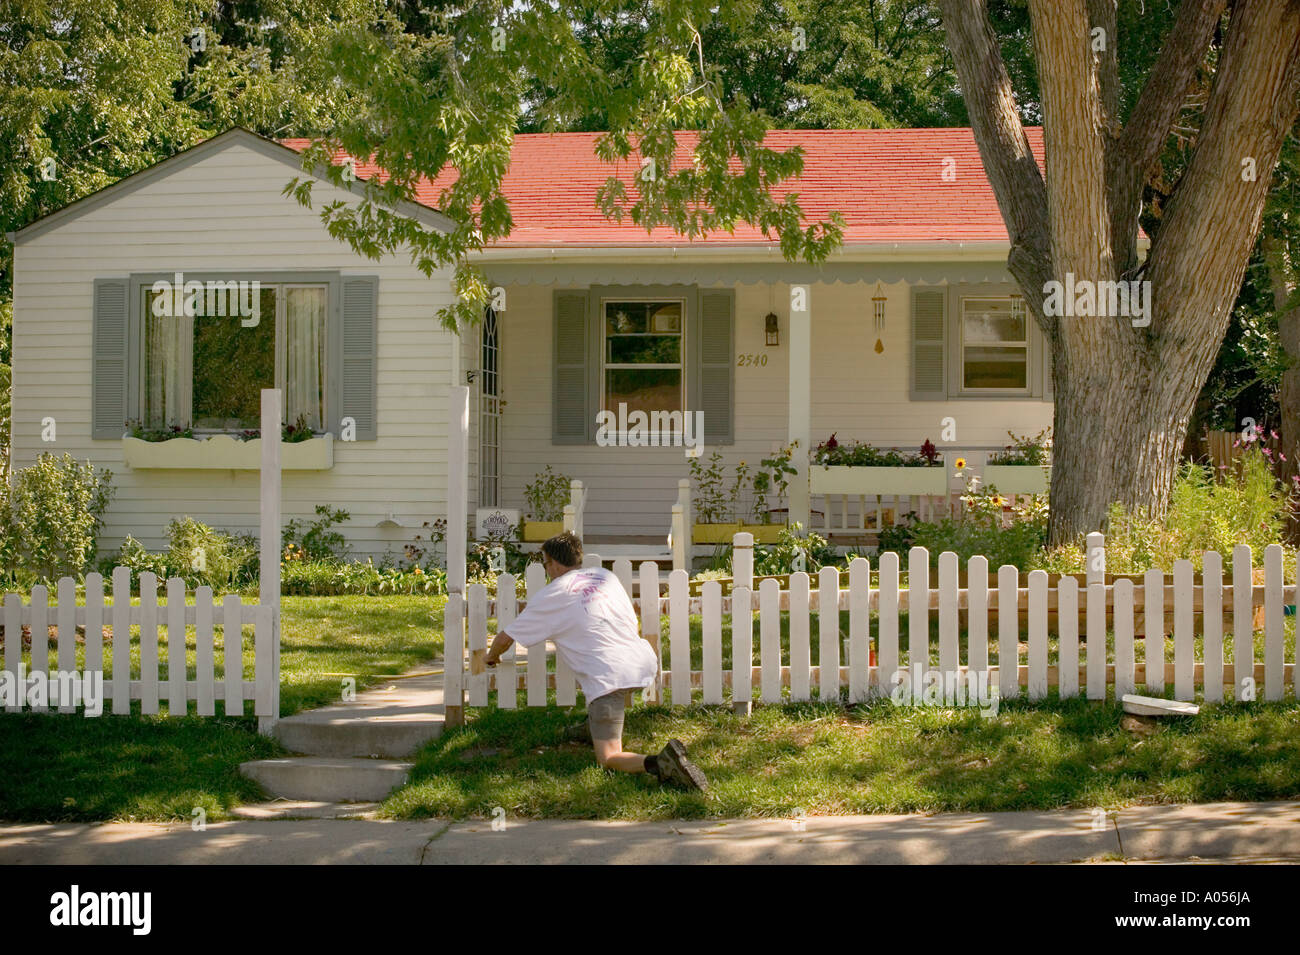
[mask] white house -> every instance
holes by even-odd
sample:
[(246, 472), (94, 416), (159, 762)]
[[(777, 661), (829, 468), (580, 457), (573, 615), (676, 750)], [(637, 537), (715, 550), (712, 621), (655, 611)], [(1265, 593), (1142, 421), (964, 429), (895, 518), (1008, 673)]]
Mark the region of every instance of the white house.
[[(768, 145), (805, 148), (805, 175), (791, 187), (812, 220), (838, 209), (847, 222), (844, 248), (821, 267), (785, 261), (774, 241), (747, 227), (701, 241), (606, 220), (594, 205), (596, 190), (612, 172), (631, 182), (638, 163), (610, 167), (595, 160), (592, 134), (520, 135), (504, 184), (516, 229), (480, 257), (501, 306), (457, 340), (434, 317), (451, 296), (448, 273), (427, 277), (402, 258), (367, 260), (327, 235), (316, 214), (281, 194), (299, 168), (301, 142), (275, 143), (236, 128), (31, 224), (15, 234), (13, 425), (14, 466), (29, 465), (41, 451), (67, 452), (113, 470), (116, 491), (101, 547), (112, 550), (127, 533), (160, 548), (169, 519), (186, 514), (220, 528), (257, 528), (257, 463), (234, 440), (137, 442), (127, 428), (191, 427), (198, 438), (258, 427), (250, 396), (273, 383), (286, 391), (286, 424), (304, 423), (315, 437), (285, 450), (284, 516), (308, 517), (318, 503), (350, 511), (343, 529), (357, 554), (393, 554), (446, 511), (446, 386), (472, 385), (470, 514), (478, 504), (523, 508), (523, 486), (548, 464), (587, 485), (585, 532), (596, 539), (663, 540), (687, 461), (681, 447), (611, 447), (597, 440), (598, 415), (623, 403), (634, 409), (703, 411), (704, 450), (752, 463), (793, 439), (801, 445), (794, 461), (807, 473), (807, 450), (831, 435), (915, 451), (926, 438), (940, 445), (944, 419), (953, 418), (957, 440), (940, 447), (978, 468), (987, 452), (1051, 424), (1051, 375), (1045, 342), (1018, 302), (1006, 267), (1007, 236), (968, 129), (772, 132)], [(402, 210), (433, 228), (446, 228), (433, 182)], [(791, 516), (823, 511), (802, 477), (791, 485)], [(196, 282), (198, 320), (176, 321), (188, 282)], [(321, 180), (314, 191), (317, 205), (349, 194)], [(792, 310), (792, 290), (806, 289), (807, 311)]]

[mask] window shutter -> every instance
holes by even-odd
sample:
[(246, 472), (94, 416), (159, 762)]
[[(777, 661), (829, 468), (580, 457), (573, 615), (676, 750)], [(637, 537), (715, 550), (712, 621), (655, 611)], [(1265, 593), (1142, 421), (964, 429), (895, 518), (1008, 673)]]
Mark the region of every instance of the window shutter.
[(553, 444), (578, 444), (587, 442), (590, 422), (588, 412), (588, 292), (567, 290), (554, 293), (554, 366), (553, 397)]
[(911, 397), (920, 400), (944, 399), (947, 395), (945, 373), (945, 315), (946, 289), (913, 287), (911, 300), (912, 362)]
[(357, 440), (377, 440), (377, 277), (345, 277), (341, 279), (342, 291), (341, 328), (341, 374), (339, 419), (349, 417), (355, 420)]
[(706, 445), (730, 444), (734, 442), (734, 391), (733, 387), (734, 289), (702, 289), (699, 295), (697, 334), (695, 334), (698, 376), (697, 400), (688, 404), (688, 411), (703, 411), (704, 432), (703, 439)]
[(120, 439), (126, 431), (126, 423), (129, 417), (128, 403), (129, 387), (129, 349), (130, 335), (127, 279), (95, 279), (93, 293), (92, 342), (92, 439)]

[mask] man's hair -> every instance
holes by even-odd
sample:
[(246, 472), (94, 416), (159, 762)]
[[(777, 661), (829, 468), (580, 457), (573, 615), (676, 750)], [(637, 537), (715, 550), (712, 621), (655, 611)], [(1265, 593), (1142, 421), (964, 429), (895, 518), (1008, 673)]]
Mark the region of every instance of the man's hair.
[(542, 552), (557, 563), (567, 567), (576, 567), (581, 565), (583, 557), (582, 541), (572, 532), (567, 531), (548, 539), (542, 544)]

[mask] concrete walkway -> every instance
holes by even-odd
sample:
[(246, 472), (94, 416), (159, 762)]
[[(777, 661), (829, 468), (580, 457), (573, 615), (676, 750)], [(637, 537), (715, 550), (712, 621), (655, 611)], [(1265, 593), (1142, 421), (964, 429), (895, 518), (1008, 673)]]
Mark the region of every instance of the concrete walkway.
[(396, 822), (356, 819), (254, 820), (214, 823), (198, 833), (185, 824), (0, 825), (0, 864), (253, 864), (378, 863), (382, 864), (553, 863), (918, 863), (923, 864), (1184, 861), (1300, 861), (1300, 801), (1143, 807), (1121, 810), (1094, 830), (1094, 816), (1088, 811), (835, 817), (809, 817), (801, 824), (792, 820), (738, 820), (695, 822), (505, 821), (505, 829), (494, 831), (490, 820), (452, 823), (438, 821)]

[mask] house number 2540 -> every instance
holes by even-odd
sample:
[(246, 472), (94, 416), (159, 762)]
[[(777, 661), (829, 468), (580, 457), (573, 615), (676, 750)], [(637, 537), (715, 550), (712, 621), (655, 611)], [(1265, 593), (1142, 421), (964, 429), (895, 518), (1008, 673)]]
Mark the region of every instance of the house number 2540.
[(763, 353), (747, 353), (738, 356), (737, 367), (759, 367), (766, 366), (768, 356)]

